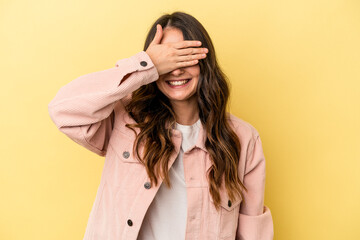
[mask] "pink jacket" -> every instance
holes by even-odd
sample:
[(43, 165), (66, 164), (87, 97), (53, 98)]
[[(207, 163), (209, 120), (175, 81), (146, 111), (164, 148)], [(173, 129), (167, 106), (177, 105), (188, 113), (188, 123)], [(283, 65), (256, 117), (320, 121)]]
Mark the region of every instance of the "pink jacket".
[[(60, 88), (53, 100), (48, 105), (48, 110), (52, 120), (60, 131), (79, 144), (91, 151), (101, 156), (105, 156), (105, 161), (101, 179), (95, 200), (92, 207), (83, 240), (135, 240), (137, 236), (146, 212), (160, 186), (151, 186), (145, 169), (134, 157), (132, 150), (135, 134), (124, 125), (135, 122), (125, 110), (124, 106), (130, 100), (132, 92), (142, 86), (157, 80), (159, 76), (156, 68), (147, 53), (142, 51), (128, 58), (118, 60), (115, 67), (106, 70), (90, 73), (79, 77)], [(258, 131), (250, 124), (231, 114), (229, 120), (238, 136), (242, 147), (238, 173), (249, 193), (244, 192), (245, 204), (240, 197), (230, 204), (225, 188), (220, 189), (221, 199), (221, 209), (218, 213), (213, 205), (205, 174), (211, 164), (207, 150), (204, 145), (204, 132), (201, 127), (195, 148), (184, 156), (184, 167), (188, 201), (186, 233), (186, 239), (215, 240), (219, 239), (256, 240), (272, 240), (274, 234), (272, 216), (269, 208), (264, 205), (265, 175), (265, 160)], [(172, 140), (176, 148), (170, 160), (169, 169), (180, 151), (181, 139), (181, 132), (176, 129), (172, 129)], [(127, 74), (131, 74), (125, 81), (121, 81)]]

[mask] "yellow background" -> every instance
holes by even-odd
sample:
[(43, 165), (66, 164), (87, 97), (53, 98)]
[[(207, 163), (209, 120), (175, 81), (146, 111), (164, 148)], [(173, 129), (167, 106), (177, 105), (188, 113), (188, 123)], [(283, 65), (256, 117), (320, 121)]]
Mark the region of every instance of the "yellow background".
[(4, 1), (0, 1), (1, 115), (0, 221), (0, 239), (8, 240), (39, 239), (82, 239), (101, 175), (104, 159), (78, 145), (59, 132), (49, 117), (47, 105), (61, 87), (81, 75), (113, 67), (118, 59), (128, 57), (142, 50), (146, 33), (151, 25), (160, 15), (178, 10), (188, 12), (197, 18), (207, 29), (214, 43), (220, 65), (228, 76), (231, 84), (231, 113), (251, 123), (260, 133), (267, 162), (265, 204), (272, 210), (276, 240), (319, 240), (360, 239), (359, 217), (360, 213), (360, 120), (360, 2), (356, 0), (248, 1), (188, 1), (84, 1)]

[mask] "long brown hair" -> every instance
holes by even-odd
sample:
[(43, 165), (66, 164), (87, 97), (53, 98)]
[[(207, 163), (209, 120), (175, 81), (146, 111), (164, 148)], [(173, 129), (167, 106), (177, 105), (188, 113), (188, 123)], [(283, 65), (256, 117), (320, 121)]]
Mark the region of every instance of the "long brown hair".
[[(198, 20), (186, 13), (177, 11), (171, 14), (166, 14), (157, 19), (153, 24), (147, 35), (144, 47), (144, 52), (148, 47), (156, 34), (156, 25), (160, 24), (162, 28), (173, 27), (182, 30), (184, 40), (198, 40), (202, 42), (201, 47), (208, 47), (207, 57), (199, 60), (200, 74), (197, 89), (197, 100), (199, 111), (199, 116), (206, 135), (205, 146), (212, 162), (212, 166), (207, 173), (210, 194), (213, 199), (215, 207), (219, 209), (221, 199), (219, 191), (224, 176), (226, 189), (231, 200), (235, 200), (235, 195), (244, 197), (240, 188), (246, 189), (238, 175), (238, 167), (241, 149), (239, 139), (229, 124), (226, 109), (229, 96), (229, 89), (227, 78), (218, 65), (213, 44), (207, 32)], [(134, 131), (133, 127), (140, 127), (140, 132), (136, 137), (133, 149), (136, 153), (137, 158), (145, 165), (147, 173), (152, 183), (158, 184), (158, 177), (162, 177), (167, 186), (171, 186), (168, 174), (168, 161), (175, 148), (171, 140), (170, 129), (165, 128), (168, 122), (172, 128), (176, 121), (175, 116), (169, 100), (158, 88), (155, 82), (142, 86), (132, 93), (132, 98), (126, 106), (127, 111), (137, 124), (126, 124), (126, 126)], [(139, 143), (144, 142), (143, 159), (139, 154)]]

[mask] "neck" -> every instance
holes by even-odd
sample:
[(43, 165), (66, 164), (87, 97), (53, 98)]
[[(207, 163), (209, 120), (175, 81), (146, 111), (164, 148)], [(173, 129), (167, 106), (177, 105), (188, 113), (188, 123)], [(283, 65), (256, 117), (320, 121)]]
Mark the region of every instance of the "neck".
[(193, 98), (186, 101), (172, 101), (171, 104), (176, 116), (176, 122), (183, 125), (191, 125), (195, 123), (199, 118), (199, 112), (196, 100), (197, 99)]

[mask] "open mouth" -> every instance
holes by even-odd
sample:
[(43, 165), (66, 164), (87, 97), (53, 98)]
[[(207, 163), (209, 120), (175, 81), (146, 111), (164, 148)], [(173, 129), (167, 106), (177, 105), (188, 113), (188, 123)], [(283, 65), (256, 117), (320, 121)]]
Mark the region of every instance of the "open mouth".
[(166, 81), (167, 84), (171, 86), (182, 86), (187, 84), (191, 79), (184, 79), (184, 80)]

